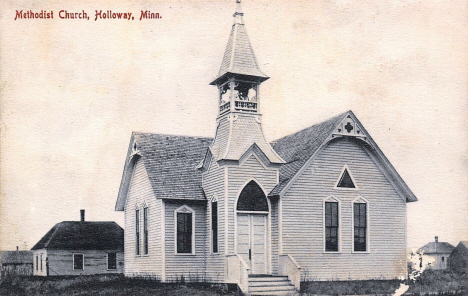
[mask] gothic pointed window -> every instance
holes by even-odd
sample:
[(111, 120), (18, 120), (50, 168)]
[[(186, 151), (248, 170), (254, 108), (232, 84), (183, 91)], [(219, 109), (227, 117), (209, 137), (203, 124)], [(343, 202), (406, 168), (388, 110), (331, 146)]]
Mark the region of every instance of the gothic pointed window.
[(246, 185), (240, 194), (237, 205), (237, 211), (261, 211), (268, 212), (268, 205), (266, 197), (263, 191), (260, 187), (256, 182), (252, 180)]
[(338, 188), (342, 188), (355, 189), (356, 187), (355, 183), (353, 179), (347, 166), (345, 166), (337, 183), (336, 182), (336, 187)]

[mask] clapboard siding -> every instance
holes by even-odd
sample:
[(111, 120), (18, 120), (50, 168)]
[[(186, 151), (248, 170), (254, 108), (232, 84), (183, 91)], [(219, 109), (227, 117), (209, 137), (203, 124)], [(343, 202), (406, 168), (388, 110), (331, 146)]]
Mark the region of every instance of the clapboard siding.
[(224, 168), (219, 167), (214, 158), (211, 161), (208, 171), (203, 176), (203, 188), (208, 198), (215, 196), (218, 200), (218, 253), (214, 255), (211, 251), (211, 204), (208, 205), (206, 219), (206, 227), (208, 234), (206, 241), (207, 258), (206, 263), (206, 274), (211, 282), (220, 282), (224, 281), (225, 271), (224, 265), (225, 261), (225, 235), (224, 237), (225, 229), (225, 205)]
[[(186, 281), (197, 281), (206, 278), (206, 256), (207, 252), (206, 247), (207, 236), (206, 221), (206, 202), (199, 202), (187, 200), (164, 200), (165, 218), (165, 269), (166, 281), (170, 282), (178, 280), (183, 276)], [(184, 204), (195, 211), (195, 254), (176, 254), (175, 235), (175, 211)]]
[[(228, 167), (228, 198), (229, 202), (228, 209), (228, 252), (233, 253), (235, 249), (236, 209), (236, 202), (239, 195), (243, 188), (250, 180), (254, 179), (265, 191), (266, 195), (272, 190), (277, 183), (277, 169), (268, 169), (264, 167), (254, 155), (251, 155), (244, 163), (239, 166)], [(270, 214), (267, 221), (270, 221), (271, 216)], [(267, 250), (269, 250), (271, 246), (267, 246)], [(266, 240), (270, 242), (270, 239)], [(269, 262), (267, 266), (270, 266)]]
[[(47, 250), (45, 249), (41, 249), (37, 250), (33, 250), (33, 275), (38, 276), (47, 276), (46, 260), (47, 256)], [(42, 270), (41, 267), (41, 254), (42, 256)], [(36, 260), (37, 257), (37, 262)]]
[[(282, 243), (283, 253), (292, 255), (303, 268), (303, 277), (318, 280), (343, 279), (382, 278), (394, 278), (406, 275), (405, 253), (406, 247), (406, 202), (401, 198), (366, 150), (359, 142), (340, 138), (329, 143), (282, 197)], [(341, 252), (337, 254), (324, 252), (323, 209), (323, 200), (332, 195), (340, 200), (341, 221), (340, 225), (341, 237)], [(359, 195), (369, 200), (369, 253), (353, 253), (352, 226), (352, 203)], [(345, 165), (347, 165), (358, 187), (357, 190), (334, 189), (334, 187)]]
[[(49, 264), (49, 276), (66, 275), (88, 275), (95, 274), (118, 273), (123, 273), (124, 265), (124, 256), (123, 252), (115, 250), (107, 250), (103, 251), (91, 250), (48, 250), (47, 253)], [(108, 252), (117, 252), (117, 270), (107, 270), (107, 256)], [(73, 254), (84, 254), (84, 270), (73, 270)], [(46, 269), (44, 264), (44, 270)]]
[(271, 254), (272, 274), (278, 274), (279, 246), (279, 200), (274, 197), (271, 201)]
[[(142, 275), (162, 278), (162, 244), (161, 240), (162, 218), (162, 201), (154, 196), (143, 161), (141, 159), (136, 162), (132, 178), (130, 184), (125, 213), (125, 274), (128, 276), (135, 276)], [(148, 255), (143, 255), (143, 206), (145, 203), (148, 207)], [(137, 256), (135, 242), (136, 233), (135, 224), (135, 209), (137, 206), (140, 210), (140, 254), (142, 255)]]

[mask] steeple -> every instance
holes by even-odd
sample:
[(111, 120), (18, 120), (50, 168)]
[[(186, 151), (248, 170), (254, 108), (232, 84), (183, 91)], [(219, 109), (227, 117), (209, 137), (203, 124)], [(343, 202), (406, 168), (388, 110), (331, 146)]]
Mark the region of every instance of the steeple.
[(218, 75), (210, 84), (218, 86), (219, 92), (219, 101), (220, 115), (228, 111), (248, 112), (259, 113), (258, 96), (260, 83), (270, 78), (264, 74), (260, 69), (248, 37), (243, 20), (243, 14), (240, 0), (236, 0), (236, 10), (233, 15), (234, 21)]
[(217, 119), (218, 125), (215, 138), (204, 161), (198, 167), (206, 170), (212, 156), (220, 164), (227, 163), (232, 164), (239, 163), (242, 158), (251, 152), (259, 155), (267, 166), (278, 166), (284, 162), (275, 152), (264, 136), (261, 123), (259, 92), (259, 87), (261, 83), (269, 78), (260, 70), (248, 37), (243, 20), (243, 14), (240, 0), (236, 0), (236, 10), (233, 15), (234, 21), (218, 75), (211, 85), (216, 85), (219, 90), (219, 113)]

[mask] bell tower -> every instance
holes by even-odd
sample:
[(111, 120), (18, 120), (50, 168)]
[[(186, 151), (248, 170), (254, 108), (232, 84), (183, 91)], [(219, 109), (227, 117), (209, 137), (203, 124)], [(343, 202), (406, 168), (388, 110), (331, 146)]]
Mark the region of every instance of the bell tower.
[(243, 14), (240, 0), (236, 0), (237, 7), (233, 16), (234, 22), (219, 72), (216, 79), (210, 85), (217, 85), (219, 92), (219, 114), (220, 116), (226, 113), (238, 112), (243, 113), (254, 113), (259, 114), (260, 109), (259, 98), (259, 87), (261, 83), (269, 78), (260, 70), (246, 31), (243, 20)]
[(218, 75), (210, 84), (218, 87), (218, 113), (217, 120), (218, 124), (215, 139), (210, 149), (212, 155), (219, 164), (226, 162), (231, 163), (237, 161), (250, 149), (258, 149), (268, 166), (285, 163), (276, 153), (265, 139), (262, 131), (260, 107), (260, 84), (269, 78), (260, 69), (245, 28), (240, 0), (236, 0), (236, 10), (233, 15), (234, 21)]

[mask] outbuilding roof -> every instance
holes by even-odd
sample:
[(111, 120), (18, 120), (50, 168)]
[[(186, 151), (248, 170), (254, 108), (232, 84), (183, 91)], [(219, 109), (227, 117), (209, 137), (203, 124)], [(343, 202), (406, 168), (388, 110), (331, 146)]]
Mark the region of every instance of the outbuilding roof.
[(70, 221), (65, 221), (57, 224), (48, 231), (31, 250), (45, 249), (68, 250), (118, 250), (123, 251), (124, 245), (124, 231), (116, 222), (92, 222)]
[(420, 248), (420, 252), (421, 251), (425, 254), (450, 254), (455, 248), (454, 246), (447, 242), (430, 242)]
[(5, 251), (1, 252), (1, 264), (33, 264), (33, 253), (30, 251), (21, 250), (23, 251)]

